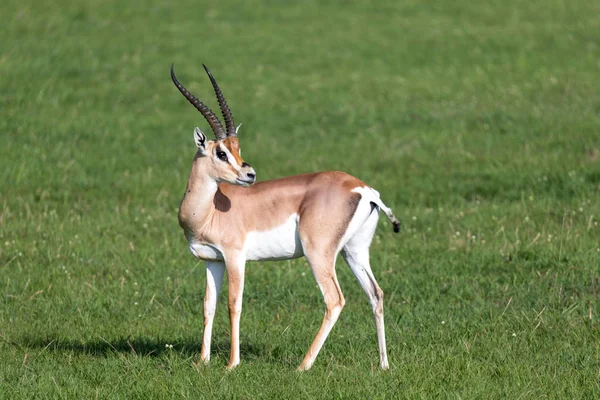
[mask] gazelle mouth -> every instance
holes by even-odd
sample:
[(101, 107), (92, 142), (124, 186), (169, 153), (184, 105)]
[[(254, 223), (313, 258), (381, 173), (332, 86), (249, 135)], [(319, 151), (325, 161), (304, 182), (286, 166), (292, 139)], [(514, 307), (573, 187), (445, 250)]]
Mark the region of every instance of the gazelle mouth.
[(237, 177), (236, 182), (244, 186), (249, 186), (251, 185), (256, 181), (252, 180), (243, 180), (238, 178)]

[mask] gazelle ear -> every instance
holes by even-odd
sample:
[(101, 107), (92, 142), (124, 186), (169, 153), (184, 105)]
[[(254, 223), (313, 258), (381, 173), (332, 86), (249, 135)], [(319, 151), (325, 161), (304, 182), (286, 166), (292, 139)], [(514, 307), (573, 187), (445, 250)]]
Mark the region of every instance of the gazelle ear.
[(204, 153), (206, 149), (206, 143), (207, 139), (205, 134), (197, 127), (195, 127), (194, 132), (194, 140), (199, 150), (204, 154)]

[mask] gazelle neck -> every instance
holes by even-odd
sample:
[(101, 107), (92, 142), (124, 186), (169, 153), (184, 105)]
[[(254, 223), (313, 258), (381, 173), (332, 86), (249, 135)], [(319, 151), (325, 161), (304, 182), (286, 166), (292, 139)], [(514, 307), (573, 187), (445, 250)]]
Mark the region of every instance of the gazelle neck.
[(214, 214), (215, 210), (214, 198), (218, 190), (218, 184), (214, 178), (212, 178), (208, 172), (208, 167), (211, 162), (209, 158), (200, 156), (198, 153), (194, 159), (183, 200), (182, 199), (179, 212), (179, 222), (181, 227), (185, 230), (187, 235), (191, 231), (195, 231), (201, 228), (211, 219)]

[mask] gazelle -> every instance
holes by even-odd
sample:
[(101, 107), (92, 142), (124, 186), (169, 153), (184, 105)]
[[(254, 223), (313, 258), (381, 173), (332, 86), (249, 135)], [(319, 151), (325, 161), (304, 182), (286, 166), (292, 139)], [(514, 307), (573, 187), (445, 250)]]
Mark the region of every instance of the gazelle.
[(171, 66), (172, 81), (185, 98), (205, 117), (215, 135), (215, 140), (209, 140), (197, 126), (194, 131), (194, 138), (197, 148), (178, 218), (194, 257), (206, 261), (207, 281), (204, 303), (204, 328), (200, 360), (205, 363), (209, 362), (213, 322), (224, 273), (227, 272), (229, 293), (229, 313), (231, 328), (231, 349), (228, 370), (240, 364), (239, 331), (246, 261), (283, 260), (306, 256), (323, 295), (326, 308), (324, 320), (298, 371), (311, 368), (324, 342), (339, 316), (345, 301), (336, 276), (335, 261), (340, 251), (369, 299), (375, 319), (381, 368), (389, 369), (384, 329), (383, 294), (373, 275), (369, 260), (369, 249), (378, 221), (378, 210), (383, 210), (392, 223), (395, 232), (399, 231), (400, 224), (391, 211), (379, 198), (379, 193), (358, 179), (342, 172), (321, 172), (288, 177), (257, 183), (255, 170), (241, 158), (236, 128), (229, 108), (214, 78), (207, 67), (203, 65), (210, 79), (225, 122), (225, 130), (215, 114), (203, 103), (191, 94), (177, 79)]

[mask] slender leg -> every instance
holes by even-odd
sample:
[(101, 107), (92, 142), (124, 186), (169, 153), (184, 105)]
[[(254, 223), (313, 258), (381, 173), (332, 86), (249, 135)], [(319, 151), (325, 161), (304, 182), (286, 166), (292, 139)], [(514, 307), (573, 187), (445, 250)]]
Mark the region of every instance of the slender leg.
[(370, 216), (352, 238), (349, 239), (342, 250), (342, 255), (344, 259), (349, 266), (364, 291), (367, 295), (371, 305), (376, 325), (380, 359), (380, 367), (388, 370), (389, 366), (387, 355), (384, 322), (383, 299), (383, 292), (379, 286), (372, 272), (369, 259), (369, 247), (377, 225), (378, 216), (376, 212), (370, 215)]
[(318, 354), (330, 332), (337, 320), (345, 304), (345, 301), (335, 273), (335, 257), (324, 257), (317, 254), (310, 255), (306, 252), (307, 259), (308, 259), (319, 287), (321, 289), (326, 307), (325, 315), (321, 326), (315, 338), (302, 362), (298, 368), (299, 371), (303, 370), (307, 370), (311, 368)]
[(362, 288), (367, 295), (372, 308), (373, 314), (375, 319), (379, 349), (380, 359), (380, 367), (383, 369), (389, 369), (387, 355), (384, 322), (383, 299), (383, 292), (374, 277), (370, 266), (368, 248), (360, 248), (360, 249), (345, 247), (342, 251), (342, 256), (351, 269)]
[(204, 301), (204, 326), (202, 346), (200, 360), (201, 362), (208, 363), (210, 359), (211, 342), (213, 322), (215, 314), (217, 301), (221, 289), (225, 267), (225, 263), (216, 261), (206, 261), (207, 275), (207, 280), (206, 291)]
[(242, 306), (244, 284), (245, 264), (245, 258), (238, 256), (227, 258), (228, 289), (229, 293), (228, 305), (229, 303), (229, 312), (231, 328), (231, 345), (230, 360), (227, 369), (232, 369), (240, 364), (240, 352), (239, 329)]

